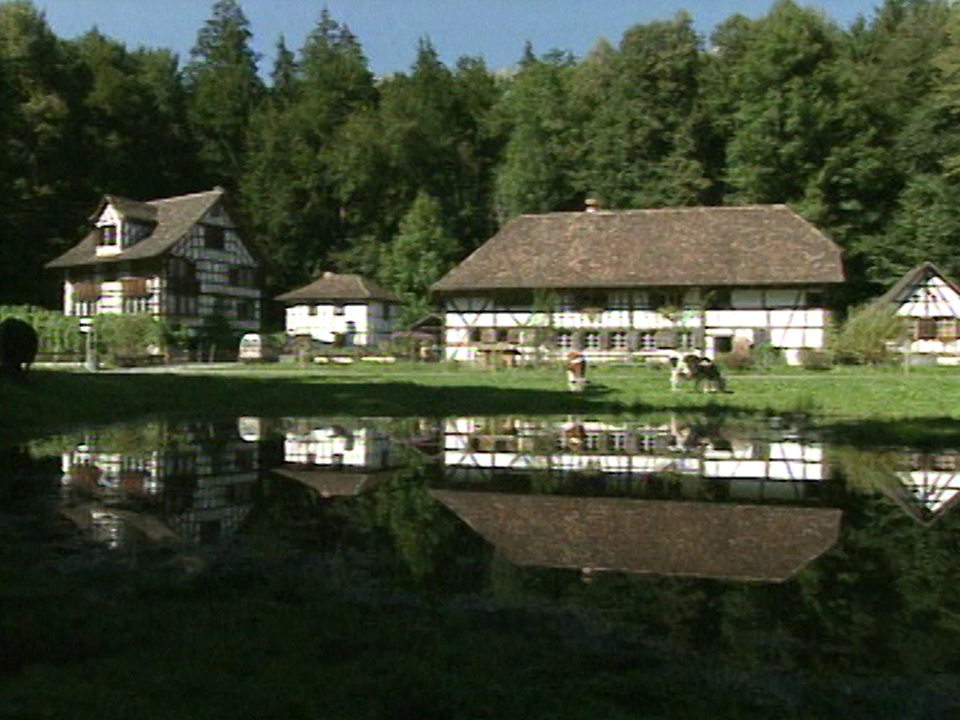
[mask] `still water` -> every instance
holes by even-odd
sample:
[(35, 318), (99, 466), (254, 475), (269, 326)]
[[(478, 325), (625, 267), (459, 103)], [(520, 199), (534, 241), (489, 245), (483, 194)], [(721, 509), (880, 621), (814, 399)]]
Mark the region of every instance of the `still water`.
[(196, 574), (241, 547), (247, 559), (283, 552), (324, 569), (347, 595), (440, 600), (469, 607), (531, 607), (576, 610), (669, 642), (693, 641), (735, 653), (835, 664), (850, 673), (914, 675), (960, 672), (960, 449), (867, 449), (839, 446), (815, 432), (774, 418), (759, 422), (719, 416), (666, 414), (647, 417), (239, 418), (220, 423), (159, 422), (89, 429), (4, 450), (0, 516), (55, 529), (60, 554), (67, 533), (74, 568), (113, 557), (137, 573), (154, 560)]

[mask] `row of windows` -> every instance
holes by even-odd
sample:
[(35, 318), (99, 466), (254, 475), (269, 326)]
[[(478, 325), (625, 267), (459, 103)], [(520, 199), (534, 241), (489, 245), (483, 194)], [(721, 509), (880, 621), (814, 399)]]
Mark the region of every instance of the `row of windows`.
[(960, 337), (960, 320), (953, 318), (944, 318), (920, 318), (913, 321), (912, 331), (914, 339), (927, 340), (955, 341)]
[[(660, 349), (694, 349), (696, 345), (696, 337), (694, 331), (669, 329), (649, 330), (562, 330), (551, 333), (551, 337), (546, 338), (546, 344), (551, 345), (560, 350), (627, 351), (652, 351)], [(497, 343), (504, 342), (517, 344), (530, 343), (538, 343), (537, 332), (533, 330), (516, 328), (472, 328), (469, 332), (470, 341), (476, 343)]]

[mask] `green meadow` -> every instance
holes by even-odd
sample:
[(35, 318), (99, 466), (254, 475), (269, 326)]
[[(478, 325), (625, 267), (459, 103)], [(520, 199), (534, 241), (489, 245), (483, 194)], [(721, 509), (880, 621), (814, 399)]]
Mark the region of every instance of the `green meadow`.
[(39, 369), (23, 383), (0, 381), (0, 438), (23, 438), (81, 424), (121, 422), (159, 415), (201, 417), (312, 415), (403, 417), (520, 414), (595, 414), (709, 410), (748, 415), (781, 415), (851, 433), (866, 439), (885, 440), (892, 434), (910, 442), (927, 438), (947, 442), (960, 431), (960, 369), (930, 368), (913, 370), (849, 367), (817, 372), (783, 368), (766, 372), (728, 373), (730, 393), (721, 394), (696, 393), (689, 385), (673, 393), (665, 370), (611, 364), (592, 368), (586, 393), (568, 393), (560, 367), (490, 370), (443, 363), (306, 367), (289, 364), (257, 366), (225, 365), (184, 369), (174, 372), (88, 372)]

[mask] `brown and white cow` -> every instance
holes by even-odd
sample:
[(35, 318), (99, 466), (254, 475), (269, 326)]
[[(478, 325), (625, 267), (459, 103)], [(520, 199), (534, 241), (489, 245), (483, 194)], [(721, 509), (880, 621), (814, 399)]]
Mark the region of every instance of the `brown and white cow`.
[(571, 392), (584, 392), (587, 382), (586, 378), (587, 364), (586, 359), (580, 352), (569, 352), (566, 358), (566, 370), (568, 387)]
[(727, 392), (726, 384), (719, 367), (712, 359), (695, 354), (673, 354), (669, 360), (671, 368), (670, 382), (672, 390), (677, 391), (683, 381), (692, 381), (696, 390), (703, 389), (704, 392)]

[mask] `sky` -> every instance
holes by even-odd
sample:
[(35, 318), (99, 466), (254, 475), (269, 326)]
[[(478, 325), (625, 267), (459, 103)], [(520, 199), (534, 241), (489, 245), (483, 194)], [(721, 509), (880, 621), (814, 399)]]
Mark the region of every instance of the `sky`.
[[(774, 0), (238, 0), (253, 31), (253, 48), (262, 55), (261, 70), (266, 75), (272, 66), (277, 39), (283, 34), (289, 49), (299, 49), (325, 5), (337, 22), (348, 25), (358, 38), (369, 61), (370, 69), (378, 75), (407, 71), (413, 63), (420, 38), (428, 37), (445, 63), (452, 66), (461, 56), (483, 57), (491, 71), (507, 67), (518, 61), (528, 39), (538, 55), (553, 49), (568, 51), (581, 58), (602, 37), (617, 45), (624, 32), (633, 25), (671, 18), (682, 9), (692, 14), (696, 29), (707, 37), (714, 27), (736, 12), (755, 19), (768, 11)], [(171, 48), (186, 62), (199, 30), (210, 16), (214, 0), (33, 0), (58, 36), (71, 39), (96, 26), (103, 34), (126, 43), (131, 50), (139, 46)], [(870, 19), (883, 0), (816, 0), (800, 3), (823, 10), (829, 18), (845, 26), (861, 14)]]

